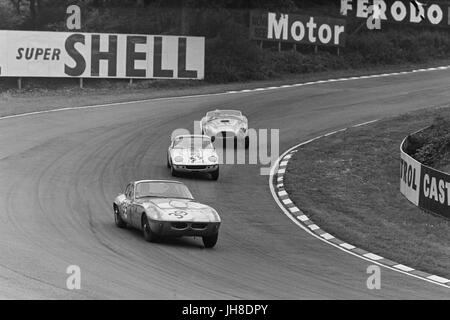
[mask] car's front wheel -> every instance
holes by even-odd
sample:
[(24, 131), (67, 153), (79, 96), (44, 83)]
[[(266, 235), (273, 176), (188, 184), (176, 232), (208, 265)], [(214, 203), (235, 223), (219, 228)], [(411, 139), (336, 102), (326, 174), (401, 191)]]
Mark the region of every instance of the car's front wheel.
[(158, 241), (158, 237), (151, 229), (148, 220), (147, 216), (143, 215), (142, 218), (142, 227), (144, 239), (148, 242), (154, 242)]
[(167, 156), (167, 168), (171, 168), (171, 165), (169, 160), (169, 156)]
[(115, 204), (114, 206), (114, 218), (116, 226), (120, 228), (125, 228), (127, 225), (125, 221), (123, 221), (122, 217), (120, 215), (118, 207)]
[(214, 180), (218, 180), (219, 174), (219, 168), (216, 169), (216, 170), (211, 173), (211, 179)]
[(205, 248), (213, 248), (216, 244), (218, 240), (218, 233), (215, 234), (210, 236), (203, 236), (202, 238)]
[(173, 165), (169, 168), (171, 169), (171, 174), (173, 177), (177, 177), (178, 175), (178, 173), (175, 169)]

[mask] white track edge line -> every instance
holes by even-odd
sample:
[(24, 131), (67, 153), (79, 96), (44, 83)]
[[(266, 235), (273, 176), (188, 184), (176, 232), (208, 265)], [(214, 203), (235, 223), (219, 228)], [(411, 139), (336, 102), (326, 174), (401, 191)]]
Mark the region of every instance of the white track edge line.
[(205, 97), (254, 92), (262, 92), (277, 89), (290, 88), (298, 86), (307, 86), (327, 83), (351, 81), (365, 79), (369, 79), (381, 77), (399, 76), (421, 72), (430, 72), (441, 71), (450, 69), (450, 65), (433, 67), (423, 69), (415, 69), (408, 71), (379, 74), (356, 76), (351, 76), (343, 78), (335, 79), (316, 80), (316, 81), (276, 86), (261, 88), (234, 90), (230, 90), (222, 92), (190, 95), (166, 97), (152, 98), (131, 101), (117, 102), (93, 105), (58, 108), (46, 110), (23, 113), (0, 117), (0, 120), (23, 117), (28, 116), (48, 113), (75, 110), (92, 109), (104, 107), (110, 107), (138, 103), (184, 99)]
[[(316, 234), (310, 230), (297, 220), (294, 217), (285, 207), (280, 201), (277, 196), (273, 184), (273, 180), (275, 173), (275, 168), (277, 168), (280, 161), (286, 154), (301, 146), (323, 137), (323, 135), (312, 139), (305, 142), (300, 143), (290, 148), (283, 153), (275, 162), (272, 167), (270, 171), (269, 180), (269, 186), (271, 194), (273, 198), (279, 207), (286, 216), (298, 226), (306, 232), (323, 242), (324, 242), (358, 258), (383, 267), (398, 273), (401, 273), (411, 277), (425, 281), (435, 285), (441, 286), (446, 288), (450, 288), (448, 285), (431, 280), (425, 277), (422, 277), (384, 264), (375, 260), (372, 260), (342, 247), (339, 245), (331, 242)], [(370, 123), (374, 123), (380, 119), (370, 121)]]

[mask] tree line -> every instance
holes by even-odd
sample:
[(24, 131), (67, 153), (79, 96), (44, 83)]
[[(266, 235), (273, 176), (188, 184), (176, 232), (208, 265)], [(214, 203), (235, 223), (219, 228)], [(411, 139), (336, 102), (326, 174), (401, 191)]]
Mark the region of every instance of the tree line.
[[(126, 16), (132, 11), (143, 11), (156, 10), (160, 8), (163, 10), (169, 10), (169, 8), (183, 12), (183, 10), (240, 10), (238, 9), (246, 10), (256, 8), (261, 8), (273, 10), (292, 10), (316, 8), (334, 6), (337, 8), (335, 1), (315, 0), (212, 0), (103, 0), (0, 0), (0, 29), (43, 30), (59, 29), (57, 25), (62, 25), (65, 15), (65, 11), (68, 5), (75, 4), (81, 6), (85, 17), (97, 11), (102, 15), (109, 14), (114, 11), (122, 10)], [(109, 19), (103, 19), (106, 24)], [(181, 15), (181, 19), (187, 15)]]

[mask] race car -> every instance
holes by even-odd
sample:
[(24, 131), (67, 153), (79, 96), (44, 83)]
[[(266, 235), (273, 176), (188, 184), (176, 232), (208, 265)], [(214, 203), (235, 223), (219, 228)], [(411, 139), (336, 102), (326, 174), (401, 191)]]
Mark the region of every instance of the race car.
[(176, 176), (180, 173), (185, 173), (189, 172), (194, 173), (206, 173), (210, 174), (213, 180), (217, 180), (219, 176), (219, 158), (212, 143), (210, 137), (203, 135), (179, 135), (172, 139), (167, 152), (167, 167), (171, 169), (172, 176)]
[(200, 123), (202, 134), (210, 136), (213, 142), (217, 138), (221, 138), (226, 140), (230, 139), (234, 139), (236, 145), (238, 140), (245, 142), (245, 148), (249, 147), (248, 125), (248, 121), (247, 117), (243, 115), (241, 111), (233, 110), (217, 110), (208, 112), (202, 119)]
[(115, 199), (113, 205), (115, 223), (117, 227), (122, 228), (129, 226), (141, 230), (146, 241), (152, 242), (156, 242), (165, 237), (173, 237), (194, 236), (202, 237), (203, 243), (206, 248), (211, 248), (215, 246), (217, 242), (219, 229), (221, 222), (219, 215), (213, 208), (195, 201), (188, 188), (182, 182), (162, 180), (141, 180), (131, 182), (127, 185), (123, 194), (119, 194)]

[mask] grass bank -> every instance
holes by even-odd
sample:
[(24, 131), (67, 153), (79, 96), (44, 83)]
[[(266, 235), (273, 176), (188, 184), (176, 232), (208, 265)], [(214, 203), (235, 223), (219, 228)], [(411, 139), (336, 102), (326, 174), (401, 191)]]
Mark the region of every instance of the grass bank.
[(302, 147), (289, 162), (285, 179), (285, 186), (292, 199), (311, 219), (325, 230), (343, 240), (375, 253), (417, 269), (444, 276), (450, 278), (450, 221), (421, 211), (407, 200), (399, 191), (399, 146), (403, 138), (412, 132), (432, 124), (436, 117), (450, 119), (450, 107), (432, 110), (423, 110), (388, 119), (366, 126), (355, 128), (327, 137), (322, 138)]
[(438, 116), (434, 120), (431, 126), (421, 131), (410, 136), (408, 150), (406, 150), (411, 156), (423, 164), (445, 172), (450, 172), (450, 119), (442, 116)]

